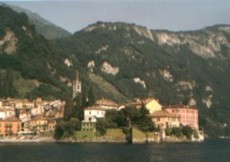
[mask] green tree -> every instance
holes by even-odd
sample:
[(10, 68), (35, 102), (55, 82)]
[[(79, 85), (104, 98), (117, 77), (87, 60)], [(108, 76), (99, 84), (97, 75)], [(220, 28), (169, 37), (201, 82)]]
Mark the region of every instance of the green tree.
[(194, 129), (193, 132), (194, 138), (198, 139), (199, 137), (199, 135), (198, 130)]
[(172, 135), (174, 135), (178, 137), (180, 137), (184, 134), (182, 134), (182, 130), (181, 127), (173, 127), (172, 130)]
[(148, 110), (145, 106), (143, 102), (142, 103), (141, 107), (139, 111), (140, 111), (141, 118), (145, 118), (148, 114), (149, 116), (149, 111)]
[(81, 98), (82, 102), (81, 100), (81, 108), (83, 109), (87, 107), (88, 107), (88, 103), (87, 99), (88, 101), (87, 97), (86, 97), (84, 92), (82, 92), (81, 96), (82, 94)]
[(193, 133), (193, 129), (189, 126), (188, 125), (183, 127), (182, 126), (182, 131), (183, 135), (184, 135), (189, 139), (190, 139)]
[(151, 117), (147, 116), (141, 120), (141, 124), (139, 125), (139, 129), (140, 129), (145, 132), (151, 131), (149, 132), (151, 132), (155, 130), (155, 125), (152, 121)]
[(65, 127), (63, 122), (58, 122), (55, 129), (54, 136), (55, 139), (58, 140), (62, 138), (65, 132)]
[(65, 101), (64, 114), (64, 118), (67, 122), (69, 120), (72, 115), (73, 111), (73, 106), (74, 108), (73, 103), (73, 101), (68, 99)]
[(4, 81), (2, 76), (2, 72), (0, 69), (0, 98), (3, 98), (4, 96)]
[(69, 121), (59, 121), (56, 126), (54, 136), (54, 138), (58, 140), (59, 139), (71, 137), (73, 137), (73, 136), (75, 132), (75, 125)]
[(90, 87), (88, 93), (88, 106), (92, 106), (95, 102), (95, 98), (94, 94), (93, 89), (94, 88)]
[(97, 118), (96, 127), (97, 133), (101, 136), (105, 134), (106, 132), (107, 125), (107, 121), (105, 119), (101, 118)]
[(81, 130), (81, 121), (79, 119), (75, 117), (71, 117), (69, 121), (72, 125), (72, 126), (74, 129), (75, 130)]
[(82, 105), (82, 95), (80, 94), (78, 95), (77, 95), (73, 101), (74, 103), (72, 114), (73, 117), (77, 117), (79, 120), (83, 120), (84, 118), (84, 111)]
[(14, 97), (14, 91), (13, 78), (13, 74), (12, 70), (8, 69), (7, 68), (4, 80), (4, 87), (3, 92), (4, 90), (4, 96), (5, 98), (10, 97)]
[(106, 119), (108, 123), (108, 127), (111, 128), (117, 128), (118, 127), (118, 123), (117, 123), (119, 119), (119, 115), (118, 111), (114, 110), (109, 110), (106, 112), (105, 119)]
[(149, 116), (149, 112), (148, 110), (142, 102), (142, 105), (140, 109), (139, 110), (140, 117), (139, 118), (139, 127), (138, 125), (139, 129), (141, 129), (143, 131), (153, 131), (155, 130), (155, 126), (153, 122), (152, 121), (151, 117)]
[(172, 129), (168, 127), (165, 129), (165, 133), (168, 137), (169, 136), (172, 134)]

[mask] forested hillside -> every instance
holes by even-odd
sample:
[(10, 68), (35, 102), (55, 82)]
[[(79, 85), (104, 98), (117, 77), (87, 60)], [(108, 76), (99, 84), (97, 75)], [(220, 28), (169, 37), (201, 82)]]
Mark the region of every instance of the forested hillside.
[(138, 98), (155, 97), (164, 105), (183, 104), (198, 108), (200, 114), (199, 118), (201, 127), (210, 135), (230, 135), (230, 130), (229, 108), (230, 102), (228, 98), (230, 91), (230, 84), (229, 80), (230, 76), (229, 68), (230, 64), (229, 58), (230, 54), (230, 26), (226, 25), (219, 25), (202, 29), (197, 31), (179, 32), (161, 31), (152, 30), (134, 24), (98, 22), (87, 27), (81, 31), (75, 33), (71, 36), (50, 41), (37, 33), (34, 26), (30, 23), (26, 14), (22, 13), (17, 13), (10, 9), (4, 6), (0, 6), (0, 81), (0, 92), (1, 97), (24, 97), (33, 98), (37, 97), (50, 98), (59, 98), (63, 99), (71, 97), (71, 87), (76, 71), (79, 71), (81, 79), (83, 83), (83, 92), (87, 93), (89, 89), (93, 90), (96, 98), (106, 97), (122, 103)]
[[(211, 134), (215, 134), (216, 131), (223, 133), (229, 133), (229, 121), (228, 117), (230, 112), (228, 98), (230, 90), (230, 84), (228, 81), (230, 77), (229, 69), (230, 39), (230, 26), (226, 25), (221, 25), (210, 27), (197, 31), (180, 32), (160, 31), (150, 30), (144, 27), (133, 24), (117, 23), (108, 23), (100, 22), (91, 25), (79, 32), (68, 38), (62, 39), (57, 41), (57, 46), (61, 49), (68, 50), (68, 59), (75, 64), (76, 57), (81, 64), (81, 67), (85, 69), (85, 73), (88, 73), (89, 80), (94, 87), (98, 87), (102, 84), (113, 86), (113, 90), (102, 87), (101, 91), (106, 91), (114, 100), (150, 97), (154, 97), (160, 100), (163, 105), (182, 104), (188, 105), (199, 108), (200, 112), (200, 125)], [(101, 80), (95, 78), (102, 78)]]

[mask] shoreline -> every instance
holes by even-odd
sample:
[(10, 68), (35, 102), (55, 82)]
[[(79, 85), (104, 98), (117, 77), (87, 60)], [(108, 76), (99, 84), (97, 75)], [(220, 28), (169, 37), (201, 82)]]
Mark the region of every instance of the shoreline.
[(204, 141), (205, 140), (200, 141), (184, 140), (172, 140), (154, 141), (136, 142), (129, 142), (125, 140), (107, 140), (109, 139), (101, 140), (96, 139), (86, 140), (76, 140), (72, 139), (58, 140), (53, 139), (55, 138), (49, 137), (39, 137), (41, 138), (33, 139), (0, 139), (0, 144), (7, 143), (107, 143), (127, 144), (162, 144), (166, 143), (170, 144), (177, 143), (200, 143)]
[(0, 139), (0, 143), (53, 143), (57, 141), (51, 137), (39, 137), (35, 139)]

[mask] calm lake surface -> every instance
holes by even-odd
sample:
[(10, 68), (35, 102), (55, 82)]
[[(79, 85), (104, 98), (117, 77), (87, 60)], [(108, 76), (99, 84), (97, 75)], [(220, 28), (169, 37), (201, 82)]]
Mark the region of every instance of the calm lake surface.
[(0, 143), (0, 162), (154, 162), (158, 161), (163, 162), (230, 162), (230, 139), (226, 139), (222, 140), (218, 139), (219, 140), (207, 140), (201, 143), (195, 143), (161, 144), (112, 144), (86, 143), (30, 143), (10, 144)]

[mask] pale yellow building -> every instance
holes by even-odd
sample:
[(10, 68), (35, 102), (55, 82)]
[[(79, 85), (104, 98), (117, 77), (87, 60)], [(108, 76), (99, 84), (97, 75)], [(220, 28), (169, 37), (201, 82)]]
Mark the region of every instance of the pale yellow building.
[(154, 113), (154, 112), (162, 110), (162, 105), (157, 101), (159, 100), (153, 99), (149, 98), (151, 99), (147, 99), (145, 102), (145, 107), (149, 110), (150, 114)]
[(142, 104), (144, 104), (147, 109), (148, 109), (150, 114), (154, 113), (153, 112), (162, 110), (162, 106), (159, 102), (159, 101), (153, 98), (149, 98), (145, 99), (141, 99), (143, 100), (139, 99), (135, 100), (135, 102), (131, 103), (131, 105), (137, 108), (141, 108)]
[(161, 129), (166, 129), (167, 127), (171, 128), (169, 127), (179, 127), (180, 125), (180, 117), (179, 115), (170, 113), (164, 110), (159, 110), (161, 111), (155, 111), (155, 112), (151, 114), (152, 120), (155, 124), (156, 126), (157, 127)]

